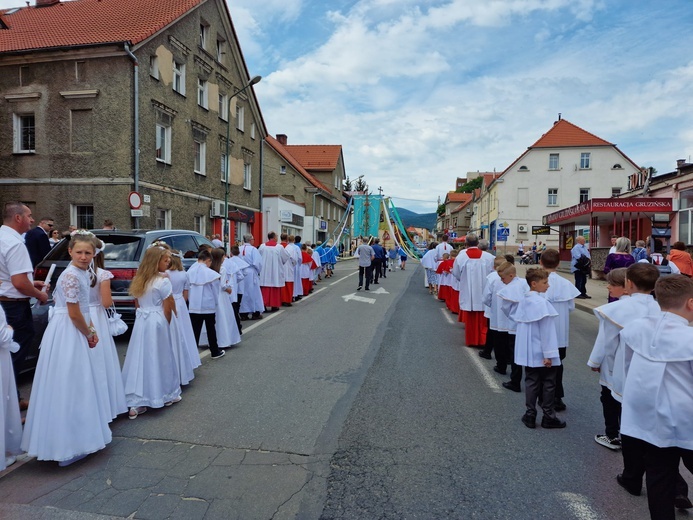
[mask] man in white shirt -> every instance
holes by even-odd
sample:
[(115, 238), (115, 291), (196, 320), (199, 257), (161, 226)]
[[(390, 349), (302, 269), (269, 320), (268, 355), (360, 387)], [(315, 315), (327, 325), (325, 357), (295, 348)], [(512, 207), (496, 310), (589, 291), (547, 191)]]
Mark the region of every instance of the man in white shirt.
[(0, 228), (0, 302), (7, 317), (7, 322), (14, 330), (14, 339), (20, 346), (20, 350), (12, 355), (14, 369), (16, 377), (21, 370), (34, 336), (33, 320), (30, 303), (30, 298), (36, 298), (43, 304), (49, 299), (47, 293), (41, 290), (45, 286), (43, 282), (33, 280), (33, 265), (21, 234), (29, 230), (34, 221), (30, 208), (19, 202), (7, 202), (4, 207), (3, 216), (3, 224)]
[(448, 243), (449, 237), (446, 233), (442, 238), (442, 242), (436, 246), (435, 261), (438, 262), (442, 260), (445, 253), (451, 254), (453, 247)]

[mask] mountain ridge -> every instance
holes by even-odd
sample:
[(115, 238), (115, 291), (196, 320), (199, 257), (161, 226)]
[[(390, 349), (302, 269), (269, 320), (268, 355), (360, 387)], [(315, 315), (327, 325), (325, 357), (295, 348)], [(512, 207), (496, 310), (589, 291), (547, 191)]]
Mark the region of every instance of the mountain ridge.
[(435, 212), (423, 214), (413, 212), (404, 208), (397, 208), (397, 212), (405, 227), (406, 228), (410, 227), (423, 228), (430, 230), (434, 229), (436, 224), (437, 216)]

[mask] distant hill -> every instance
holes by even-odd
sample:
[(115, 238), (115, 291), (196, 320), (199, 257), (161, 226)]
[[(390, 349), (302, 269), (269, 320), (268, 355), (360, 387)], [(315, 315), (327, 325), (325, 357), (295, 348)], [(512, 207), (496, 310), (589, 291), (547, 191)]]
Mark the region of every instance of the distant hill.
[(411, 226), (419, 228), (434, 229), (436, 224), (437, 216), (435, 212), (424, 214), (419, 214), (403, 208), (397, 208), (397, 211), (406, 229)]

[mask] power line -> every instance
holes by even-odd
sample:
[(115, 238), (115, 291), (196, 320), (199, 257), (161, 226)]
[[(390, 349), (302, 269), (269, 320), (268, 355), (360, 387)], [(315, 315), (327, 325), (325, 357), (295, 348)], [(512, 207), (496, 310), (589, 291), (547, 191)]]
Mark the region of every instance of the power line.
[(394, 199), (404, 200), (422, 202), (432, 203), (436, 203), (437, 205), (437, 200), (432, 200), (416, 199), (400, 197), (388, 195), (384, 195), (387, 197)]

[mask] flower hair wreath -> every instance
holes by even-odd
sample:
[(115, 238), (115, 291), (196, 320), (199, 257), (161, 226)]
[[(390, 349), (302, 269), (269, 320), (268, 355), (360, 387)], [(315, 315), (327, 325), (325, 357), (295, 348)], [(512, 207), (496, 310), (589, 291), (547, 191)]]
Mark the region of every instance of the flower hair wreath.
[[(97, 238), (95, 234), (87, 230), (83, 229), (79, 229), (71, 232), (70, 235), (72, 237), (78, 236), (82, 237), (86, 237), (91, 239), (95, 239)], [(102, 252), (102, 249), (94, 246), (95, 251), (93, 256), (96, 256)]]
[(162, 241), (155, 241), (149, 245), (147, 249), (151, 248), (156, 247), (162, 250), (169, 250), (169, 245)]

